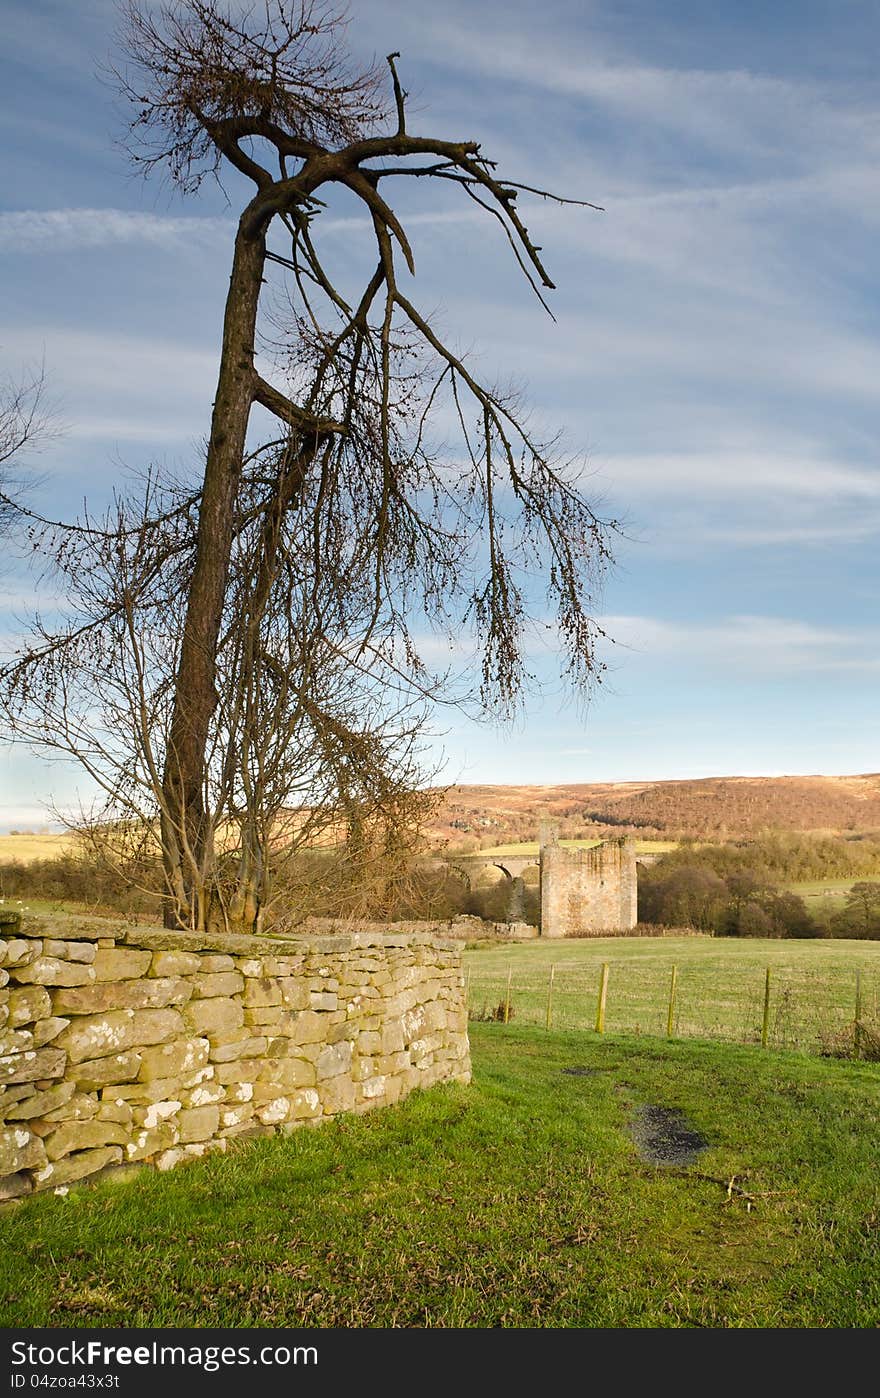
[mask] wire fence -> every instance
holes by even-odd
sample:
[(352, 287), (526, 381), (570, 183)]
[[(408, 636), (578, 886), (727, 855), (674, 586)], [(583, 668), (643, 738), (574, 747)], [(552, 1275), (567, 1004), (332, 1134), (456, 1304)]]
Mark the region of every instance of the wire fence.
[(855, 1056), (865, 1056), (877, 1038), (880, 967), (857, 969), (852, 967), (779, 965), (750, 967), (701, 963), (612, 961), (590, 964), (561, 960), (544, 967), (512, 962), (506, 967), (466, 965), (467, 1000), (471, 1019), (510, 1020), (552, 1028), (677, 1038), (698, 1038), (820, 1053), (855, 1051)]

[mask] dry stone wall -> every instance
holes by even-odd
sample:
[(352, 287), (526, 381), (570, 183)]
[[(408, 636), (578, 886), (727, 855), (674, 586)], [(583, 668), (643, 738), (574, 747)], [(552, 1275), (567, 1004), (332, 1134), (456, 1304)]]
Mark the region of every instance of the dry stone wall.
[(0, 1200), (67, 1185), (121, 1164), (147, 1162), (165, 1170), (243, 1135), (282, 1131), (397, 1101), (410, 1091), (445, 1080), (470, 1081), (470, 1063), (460, 946), (428, 934), (389, 935), (374, 931), (282, 938), (188, 934), (153, 928), (116, 929), (106, 920), (50, 919), (0, 927)]

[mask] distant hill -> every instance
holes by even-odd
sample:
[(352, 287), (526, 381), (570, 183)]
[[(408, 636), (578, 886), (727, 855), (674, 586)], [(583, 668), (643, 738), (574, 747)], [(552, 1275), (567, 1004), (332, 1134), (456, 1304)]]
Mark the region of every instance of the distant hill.
[(542, 822), (549, 822), (563, 839), (631, 832), (645, 838), (737, 838), (772, 829), (796, 831), (823, 831), (844, 834), (880, 832), (880, 773), (849, 776), (722, 777), (676, 781), (546, 785), (461, 785), (448, 790), (432, 832), (454, 845), (496, 844), (500, 841), (538, 839)]

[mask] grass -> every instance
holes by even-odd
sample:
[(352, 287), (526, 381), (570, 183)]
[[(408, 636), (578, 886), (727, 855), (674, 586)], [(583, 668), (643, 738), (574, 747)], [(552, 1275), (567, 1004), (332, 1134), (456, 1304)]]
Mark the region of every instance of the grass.
[[(281, 1137), (253, 1141), (164, 1175), (146, 1170), (127, 1183), (106, 1183), (30, 1200), (0, 1216), (0, 1323), (6, 1327), (232, 1327), (876, 1328), (880, 1321), (878, 1148), (880, 1144), (880, 1067), (751, 1049), (481, 1025), (473, 1027), (474, 1082), (415, 1094), (397, 1107)], [(639, 1155), (627, 1130), (634, 1113), (645, 1103), (679, 1109), (710, 1146), (691, 1169), (650, 1166)]]
[(785, 889), (802, 897), (811, 913), (815, 914), (823, 912), (837, 912), (845, 906), (848, 894), (854, 882), (859, 881), (855, 875), (848, 878), (790, 882), (782, 885)]
[(862, 1018), (876, 1022), (880, 989), (880, 942), (829, 939), (795, 940), (721, 939), (708, 937), (606, 938), (529, 941), (464, 952), (472, 1013), (496, 1005), (505, 998), (508, 975), (511, 971), (511, 1003), (518, 1022), (545, 1025), (550, 967), (555, 966), (551, 1018), (554, 1027), (588, 1029), (594, 1026), (601, 965), (610, 964), (605, 1023), (608, 1032), (666, 1036), (671, 967), (678, 968), (674, 1030), (677, 1036), (754, 1043), (761, 1038), (766, 968), (771, 967), (770, 1042), (775, 1046), (815, 1051), (852, 1024), (855, 1013), (856, 975), (860, 973)]

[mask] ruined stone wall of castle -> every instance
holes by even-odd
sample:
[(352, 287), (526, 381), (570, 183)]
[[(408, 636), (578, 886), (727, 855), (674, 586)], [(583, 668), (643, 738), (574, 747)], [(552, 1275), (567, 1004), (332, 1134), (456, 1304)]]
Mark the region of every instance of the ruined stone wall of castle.
[(0, 1200), (67, 1185), (127, 1163), (144, 1162), (166, 1169), (244, 1135), (281, 1131), (386, 1104), (443, 1080), (470, 1081), (470, 1059), (460, 945), (437, 936), (366, 931), (284, 938), (178, 933), (155, 928), (116, 929), (111, 921), (59, 919), (30, 920), (22, 930), (5, 924), (0, 939)]
[(600, 935), (633, 928), (637, 921), (637, 877), (634, 842), (629, 838), (605, 842), (593, 848), (570, 850), (555, 844), (544, 845), (541, 850), (541, 936), (546, 937), (562, 937), (587, 934)]

